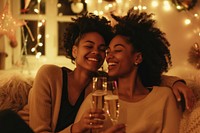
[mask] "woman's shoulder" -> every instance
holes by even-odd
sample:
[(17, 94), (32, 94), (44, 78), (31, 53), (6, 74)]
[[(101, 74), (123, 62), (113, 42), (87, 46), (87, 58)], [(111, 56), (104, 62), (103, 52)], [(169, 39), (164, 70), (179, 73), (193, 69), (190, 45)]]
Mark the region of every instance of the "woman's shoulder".
[(162, 94), (163, 95), (167, 95), (165, 96), (169, 95), (173, 95), (173, 93), (171, 89), (172, 88), (160, 86), (154, 86), (153, 88), (155, 91), (156, 92), (160, 94), (161, 95)]
[[(164, 101), (169, 101), (170, 98), (171, 99), (170, 102), (173, 98), (173, 101), (177, 101), (175, 99), (175, 97), (171, 89), (172, 88), (166, 87), (156, 87), (158, 86), (154, 87), (154, 94), (155, 98), (159, 98), (159, 100)], [(168, 100), (166, 100), (167, 98)]]
[(50, 64), (44, 64), (46, 65), (42, 65), (39, 70), (42, 71), (40, 70), (44, 71), (48, 71), (55, 70), (53, 71), (58, 70), (62, 68), (56, 65)]
[(36, 75), (36, 79), (38, 77), (42, 78), (41, 77), (45, 78), (44, 77), (50, 78), (48, 77), (56, 77), (60, 75), (61, 76), (62, 75), (62, 71), (61, 67), (54, 65), (50, 64), (46, 64), (42, 66), (41, 66), (38, 71)]
[(44, 71), (48, 71), (52, 72), (57, 71), (61, 71), (62, 68), (66, 71), (69, 72), (73, 71), (72, 70), (66, 67), (61, 67), (53, 64), (46, 64), (42, 66), (41, 66), (39, 70)]

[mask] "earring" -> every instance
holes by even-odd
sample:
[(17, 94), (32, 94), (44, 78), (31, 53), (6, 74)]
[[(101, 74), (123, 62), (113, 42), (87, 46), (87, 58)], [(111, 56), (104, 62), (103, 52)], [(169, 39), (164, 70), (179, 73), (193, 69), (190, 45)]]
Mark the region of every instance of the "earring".
[(133, 63), (135, 64), (136, 67), (138, 64), (138, 62)]

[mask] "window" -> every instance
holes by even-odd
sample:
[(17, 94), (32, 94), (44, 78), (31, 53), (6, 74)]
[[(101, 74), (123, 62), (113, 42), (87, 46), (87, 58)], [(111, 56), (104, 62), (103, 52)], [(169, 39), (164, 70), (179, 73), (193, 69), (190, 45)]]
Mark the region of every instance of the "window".
[[(68, 25), (71, 21), (71, 17), (73, 17), (73, 16), (84, 12), (87, 11), (87, 5), (84, 0), (49, 0), (33, 0), (29, 1), (25, 0), (17, 0), (20, 8), (17, 9), (20, 9), (19, 14), (20, 18), (25, 20), (27, 25), (22, 28), (23, 29), (21, 33), (21, 40), (22, 50), (25, 46), (27, 50), (27, 53), (23, 53), (23, 54), (32, 55), (36, 55), (37, 58), (37, 54), (47, 56), (51, 54), (53, 54), (56, 56), (60, 56), (65, 55), (65, 52), (63, 39), (65, 30)], [(33, 39), (31, 36), (32, 33)]]
[[(12, 63), (21, 69), (26, 71), (26, 70), (35, 72), (41, 65), (46, 64), (55, 64), (59, 66), (65, 66), (71, 69), (75, 69), (75, 65), (71, 63), (71, 60), (66, 57), (63, 40), (65, 29), (71, 21), (71, 17), (73, 17), (77, 14), (81, 13), (87, 10), (87, 6), (84, 0), (14, 0), (8, 0), (11, 6), (12, 16), (18, 19), (21, 19), (25, 21), (27, 26), (23, 26), (17, 29), (16, 35), (18, 43), (18, 47), (13, 50), (13, 55)], [(29, 32), (33, 35), (34, 41), (33, 40)], [(39, 1), (40, 2), (40, 6), (36, 3)], [(37, 47), (37, 49), (33, 48)], [(39, 36), (37, 35), (42, 34)]]

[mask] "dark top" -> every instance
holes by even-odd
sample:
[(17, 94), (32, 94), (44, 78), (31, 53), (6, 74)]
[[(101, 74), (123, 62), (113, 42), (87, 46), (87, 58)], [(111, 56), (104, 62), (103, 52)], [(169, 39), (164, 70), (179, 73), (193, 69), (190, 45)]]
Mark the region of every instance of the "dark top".
[(60, 110), (57, 123), (56, 128), (56, 130), (54, 131), (58, 132), (64, 129), (73, 123), (75, 119), (77, 113), (84, 99), (85, 93), (85, 88), (87, 87), (84, 88), (75, 104), (76, 105), (71, 105), (68, 99), (68, 93), (67, 89), (68, 91), (67, 84), (68, 86), (67, 69), (64, 67), (62, 67), (63, 79), (62, 96), (61, 101)]

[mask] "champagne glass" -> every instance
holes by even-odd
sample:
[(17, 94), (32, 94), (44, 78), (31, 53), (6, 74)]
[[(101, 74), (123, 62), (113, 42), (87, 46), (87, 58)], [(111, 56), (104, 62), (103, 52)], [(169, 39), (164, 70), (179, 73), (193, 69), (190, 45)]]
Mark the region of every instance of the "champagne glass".
[(103, 109), (104, 107), (104, 97), (107, 93), (107, 78), (105, 77), (93, 77), (93, 87), (92, 98), (92, 102), (93, 108), (98, 109)]
[[(93, 77), (93, 85), (92, 100), (92, 108), (97, 109), (102, 109), (103, 111), (104, 107), (104, 97), (107, 93), (107, 78), (105, 77)], [(100, 129), (92, 129), (92, 133), (99, 133), (100, 131)], [(96, 121), (101, 121), (103, 120), (99, 119), (95, 118)]]
[(107, 84), (107, 94), (104, 98), (105, 102), (105, 109), (112, 122), (114, 125), (118, 122), (119, 114), (119, 106), (120, 108), (119, 102), (118, 91), (117, 82), (115, 81), (108, 81)]

